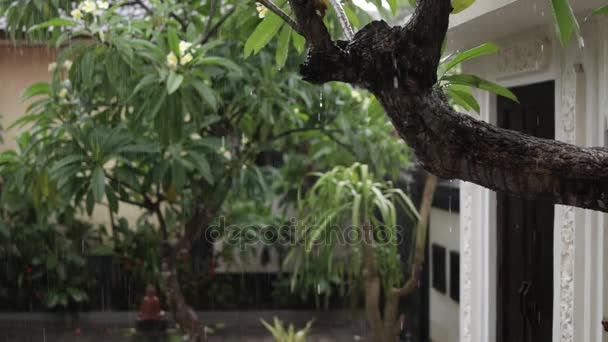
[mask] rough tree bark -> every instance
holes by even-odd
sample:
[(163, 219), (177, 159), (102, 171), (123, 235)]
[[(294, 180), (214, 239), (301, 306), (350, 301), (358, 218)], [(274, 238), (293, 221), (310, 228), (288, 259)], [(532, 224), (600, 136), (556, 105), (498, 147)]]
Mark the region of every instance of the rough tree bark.
[(207, 340), (203, 325), (197, 313), (187, 302), (181, 290), (176, 261), (178, 253), (190, 253), (191, 247), (191, 242), (199, 238), (204, 230), (216, 216), (221, 206), (224, 196), (218, 201), (212, 201), (206, 205), (198, 205), (195, 209), (194, 215), (189, 220), (185, 227), (185, 233), (175, 246), (169, 245), (168, 240), (167, 227), (159, 205), (157, 205), (155, 209), (163, 239), (161, 247), (161, 276), (162, 288), (166, 297), (175, 321), (183, 331), (187, 333), (190, 341), (197, 342), (203, 342)]
[(364, 27), (349, 41), (332, 41), (325, 25), (314, 9), (312, 0), (290, 0), (299, 30), (306, 38), (309, 46), (306, 60), (299, 71), (305, 80), (317, 84), (333, 81), (341, 81), (368, 89), (379, 99), (400, 135), (405, 140), (428, 171), (443, 178), (456, 178), (475, 183), (496, 191), (523, 198), (545, 198), (557, 203), (608, 212), (608, 149), (599, 147), (585, 148), (552, 140), (538, 138), (494, 126), (456, 111), (449, 106), (443, 93), (436, 86), (436, 73), (440, 57), (441, 45), (447, 31), (451, 6), (450, 0), (419, 0), (411, 20), (404, 26), (391, 27), (383, 21), (374, 21)]

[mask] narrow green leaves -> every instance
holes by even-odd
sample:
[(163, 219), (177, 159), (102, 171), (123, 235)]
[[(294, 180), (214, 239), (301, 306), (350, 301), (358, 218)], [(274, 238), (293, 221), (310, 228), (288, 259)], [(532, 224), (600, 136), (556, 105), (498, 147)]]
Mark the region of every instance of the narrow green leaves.
[(608, 5), (601, 7), (593, 12), (592, 15), (607, 15), (608, 13)]
[(184, 76), (176, 73), (172, 71), (169, 74), (167, 81), (167, 91), (169, 95), (173, 94), (176, 90), (178, 90), (184, 79)]
[(196, 64), (207, 65), (213, 65), (222, 67), (231, 72), (233, 72), (239, 77), (243, 75), (242, 69), (234, 62), (227, 58), (215, 56), (205, 57), (200, 59)]
[(500, 95), (510, 99), (516, 102), (519, 102), (515, 94), (514, 94), (509, 90), (497, 84), (483, 79), (474, 75), (463, 74), (459, 75), (444, 76), (441, 81), (447, 81), (448, 83), (459, 84), (468, 86), (488, 91), (498, 95)]
[(192, 85), (196, 90), (204, 101), (215, 111), (217, 108), (217, 100), (213, 90), (202, 81), (198, 80), (193, 80)]
[(31, 86), (25, 90), (25, 91), (22, 95), (22, 100), (27, 100), (33, 97), (41, 95), (51, 95), (51, 88), (49, 84), (45, 82), (39, 82), (41, 83), (36, 83)]
[(168, 28), (168, 29), (167, 35), (168, 43), (170, 49), (175, 55), (176, 56), (181, 56), (179, 46), (180, 41), (176, 30), (175, 27), (172, 26)]
[(499, 51), (499, 47), (493, 43), (485, 43), (481, 45), (469, 50), (453, 55), (449, 62), (446, 63), (444, 67), (442, 64), (443, 74), (444, 74), (458, 65), (463, 62), (467, 60), (485, 55), (488, 55), (496, 53)]
[(287, 60), (289, 48), (290, 39), (292, 34), (292, 30), (290, 26), (284, 25), (279, 35), (277, 46), (276, 54), (275, 58), (278, 68), (281, 69), (284, 67)]
[(398, 5), (397, 0), (387, 0), (388, 3), (392, 13), (395, 14), (396, 14), (398, 9)]
[(472, 5), (475, 1), (476, 0), (452, 0), (452, 8), (453, 6), (452, 14), (456, 14), (463, 11)]
[(28, 29), (28, 32), (31, 32), (51, 27), (67, 27), (74, 26), (77, 24), (75, 21), (68, 19), (58, 18), (54, 18), (50, 20), (33, 26)]
[(282, 19), (275, 14), (271, 12), (269, 12), (261, 23), (259, 24), (251, 35), (247, 40), (244, 47), (244, 56), (248, 57), (253, 54), (257, 54), (261, 49), (265, 47), (278, 32), (280, 28), (283, 23)]
[(462, 107), (466, 110), (473, 110), (480, 114), (480, 106), (476, 99), (472, 95), (469, 90), (471, 88), (461, 85), (453, 84), (446, 87), (446, 92), (454, 102)]
[(551, 5), (557, 33), (562, 46), (567, 46), (573, 35), (575, 35), (581, 48), (584, 44), (581, 34), (579, 25), (572, 8), (568, 0), (551, 0)]
[(105, 191), (105, 178), (103, 169), (100, 166), (94, 169), (92, 174), (90, 186), (91, 192), (92, 190), (94, 200), (99, 203), (103, 198)]

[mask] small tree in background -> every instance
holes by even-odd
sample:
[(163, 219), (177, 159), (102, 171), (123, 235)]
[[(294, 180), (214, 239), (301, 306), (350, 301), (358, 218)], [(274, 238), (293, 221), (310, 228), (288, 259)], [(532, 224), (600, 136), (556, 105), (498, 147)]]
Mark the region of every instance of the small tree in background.
[[(317, 174), (318, 178), (312, 188), (306, 192), (300, 202), (300, 214), (303, 219), (297, 233), (301, 243), (293, 248), (289, 260), (295, 267), (292, 277), (292, 289), (302, 291), (328, 295), (332, 286), (347, 286), (357, 298), (359, 290), (363, 292), (366, 315), (375, 341), (394, 341), (398, 331), (397, 319), (399, 298), (411, 294), (417, 287), (420, 268), (424, 259), (424, 244), (426, 236), (426, 223), (437, 178), (431, 176), (425, 188), (421, 209), (422, 219), (407, 195), (401, 190), (393, 187), (391, 182), (377, 181), (366, 165), (355, 164), (349, 167), (337, 167), (327, 173)], [(399, 255), (397, 218), (398, 212), (407, 213), (417, 222), (417, 229), (413, 230), (412, 246), (404, 257)], [(404, 282), (401, 264), (401, 258), (411, 265), (411, 278)], [(384, 307), (380, 302), (384, 292)]]

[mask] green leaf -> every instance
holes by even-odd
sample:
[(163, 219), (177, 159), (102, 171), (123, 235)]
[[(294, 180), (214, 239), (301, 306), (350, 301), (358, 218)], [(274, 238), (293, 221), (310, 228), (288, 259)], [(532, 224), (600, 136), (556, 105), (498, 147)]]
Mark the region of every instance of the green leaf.
[(48, 83), (44, 82), (40, 82), (34, 84), (25, 90), (23, 94), (22, 95), (22, 100), (24, 101), (29, 99), (35, 96), (44, 95), (51, 95), (51, 87)]
[(601, 7), (598, 9), (592, 12), (592, 15), (604, 15), (608, 14), (608, 5)]
[(571, 6), (568, 0), (551, 0), (552, 13), (553, 13), (556, 30), (562, 46), (567, 46), (573, 35), (576, 35), (578, 42), (581, 47), (584, 45), (580, 31), (580, 28)]
[(93, 194), (90, 190), (88, 193), (87, 191), (86, 204), (86, 210), (88, 215), (90, 216), (92, 215), (95, 204), (95, 199)]
[(168, 77), (167, 82), (167, 91), (169, 95), (173, 94), (174, 92), (178, 90), (184, 79), (184, 75), (178, 74), (173, 71), (171, 71)]
[(276, 63), (279, 69), (282, 69), (285, 65), (288, 56), (289, 46), (292, 28), (287, 25), (285, 25), (280, 32), (277, 44), (276, 55), (275, 57)]
[(243, 75), (242, 69), (238, 65), (232, 61), (228, 59), (223, 57), (210, 56), (208, 57), (201, 58), (198, 64), (207, 65), (215, 65), (220, 66), (224, 68), (237, 74), (239, 77)]
[(174, 56), (180, 57), (180, 53), (179, 46), (180, 40), (178, 36), (177, 30), (172, 26), (170, 26), (167, 33), (168, 43), (170, 50), (176, 55)]
[(350, 5), (346, 4), (343, 7), (345, 11), (345, 13), (350, 23), (356, 28), (360, 26), (360, 22), (359, 18), (355, 12), (351, 7)]
[(444, 74), (462, 62), (467, 60), (485, 55), (493, 54), (499, 51), (499, 47), (492, 43), (486, 43), (479, 46), (461, 53), (459, 53), (453, 56), (450, 62), (446, 63), (443, 67), (443, 74)]
[(398, 7), (397, 0), (387, 0), (388, 3), (393, 14), (393, 15), (397, 13)]
[(172, 184), (175, 188), (176, 192), (179, 194), (182, 190), (184, 186), (186, 183), (186, 175), (184, 167), (182, 165), (179, 161), (176, 161), (172, 163), (171, 168)]
[(193, 161), (194, 161), (197, 168), (201, 173), (205, 180), (211, 184), (213, 184), (214, 180), (211, 170), (211, 168), (207, 159), (204, 155), (196, 152), (190, 151), (189, 155)]
[(117, 213), (119, 208), (119, 202), (114, 191), (111, 186), (109, 186), (105, 188), (106, 196), (110, 210), (115, 213)]
[(249, 38), (247, 40), (244, 47), (244, 55), (247, 59), (251, 54), (256, 54), (264, 47), (269, 43), (272, 38), (276, 35), (280, 28), (283, 23), (282, 19), (275, 14), (271, 12), (269, 12), (264, 19), (256, 28)]
[(298, 31), (293, 30), (292, 33), (292, 39), (293, 45), (296, 50), (298, 54), (302, 54), (304, 51), (306, 42), (304, 37), (297, 32)]
[(92, 192), (94, 197), (94, 200), (99, 203), (103, 198), (105, 190), (105, 177), (103, 169), (101, 167), (97, 167), (92, 174), (90, 186)]
[(475, 1), (476, 0), (452, 0), (452, 5), (453, 9), (451, 13), (454, 14), (461, 12), (471, 6)]
[(480, 113), (480, 108), (479, 104), (475, 98), (468, 92), (464, 89), (462, 89), (454, 85), (455, 86), (447, 87), (446, 91), (451, 98), (459, 105), (463, 107), (467, 110), (472, 109), (479, 113)]
[(455, 84), (459, 84), (468, 86), (488, 91), (498, 95), (500, 95), (510, 99), (518, 103), (519, 102), (515, 94), (514, 94), (509, 90), (499, 85), (483, 79), (477, 76), (473, 75), (461, 74), (463, 75), (457, 75), (445, 76), (440, 80)]
[(130, 99), (134, 97), (140, 90), (149, 85), (154, 83), (158, 80), (156, 74), (149, 74), (145, 76), (144, 76), (137, 85), (130, 96)]
[(194, 80), (193, 79), (192, 84), (204, 101), (208, 103), (209, 105), (214, 111), (217, 110), (217, 101), (214, 93), (213, 90), (202, 81), (198, 80)]
[(28, 29), (28, 32), (32, 32), (38, 30), (51, 27), (57, 27), (74, 26), (78, 23), (73, 20), (69, 19), (58, 18), (54, 18), (50, 20), (33, 26)]

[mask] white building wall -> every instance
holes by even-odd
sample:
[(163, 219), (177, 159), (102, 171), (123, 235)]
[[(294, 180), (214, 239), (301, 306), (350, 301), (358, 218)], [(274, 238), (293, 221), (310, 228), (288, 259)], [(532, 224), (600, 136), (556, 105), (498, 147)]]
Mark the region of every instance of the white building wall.
[[(556, 139), (584, 146), (604, 146), (608, 98), (608, 26), (605, 18), (585, 23), (583, 29), (587, 45), (581, 50), (574, 43), (565, 50), (556, 40), (552, 26), (545, 26), (503, 37), (485, 37), (503, 47), (498, 55), (478, 60), (463, 67), (466, 73), (474, 73), (505, 86), (517, 86), (552, 80), (556, 81)], [(607, 341), (601, 325), (604, 308), (608, 308), (608, 301), (603, 294), (608, 290), (604, 277), (608, 271), (603, 260), (608, 255), (604, 250), (606, 219), (604, 214), (557, 205), (555, 214), (554, 293), (553, 341), (567, 342), (576, 341)], [(495, 227), (495, 193), (474, 185), (465, 183), (461, 190), (461, 329), (461, 341), (495, 341), (496, 282)], [(478, 118), (495, 123), (495, 97), (486, 93), (478, 93), (483, 113)], [(464, 36), (456, 45), (466, 41)]]
[[(431, 287), (429, 295), (430, 317), (429, 327), (430, 329), (430, 337), (433, 342), (457, 342), (459, 334), (459, 304), (450, 297), (449, 280), (453, 271), (450, 267), (449, 257), (451, 251), (460, 251), (460, 241), (459, 216), (458, 212), (451, 212), (433, 207), (430, 214), (429, 241), (430, 245), (437, 244), (446, 248), (446, 280), (448, 285), (445, 293), (440, 293)], [(431, 277), (433, 270), (433, 263), (429, 262), (429, 277)]]

